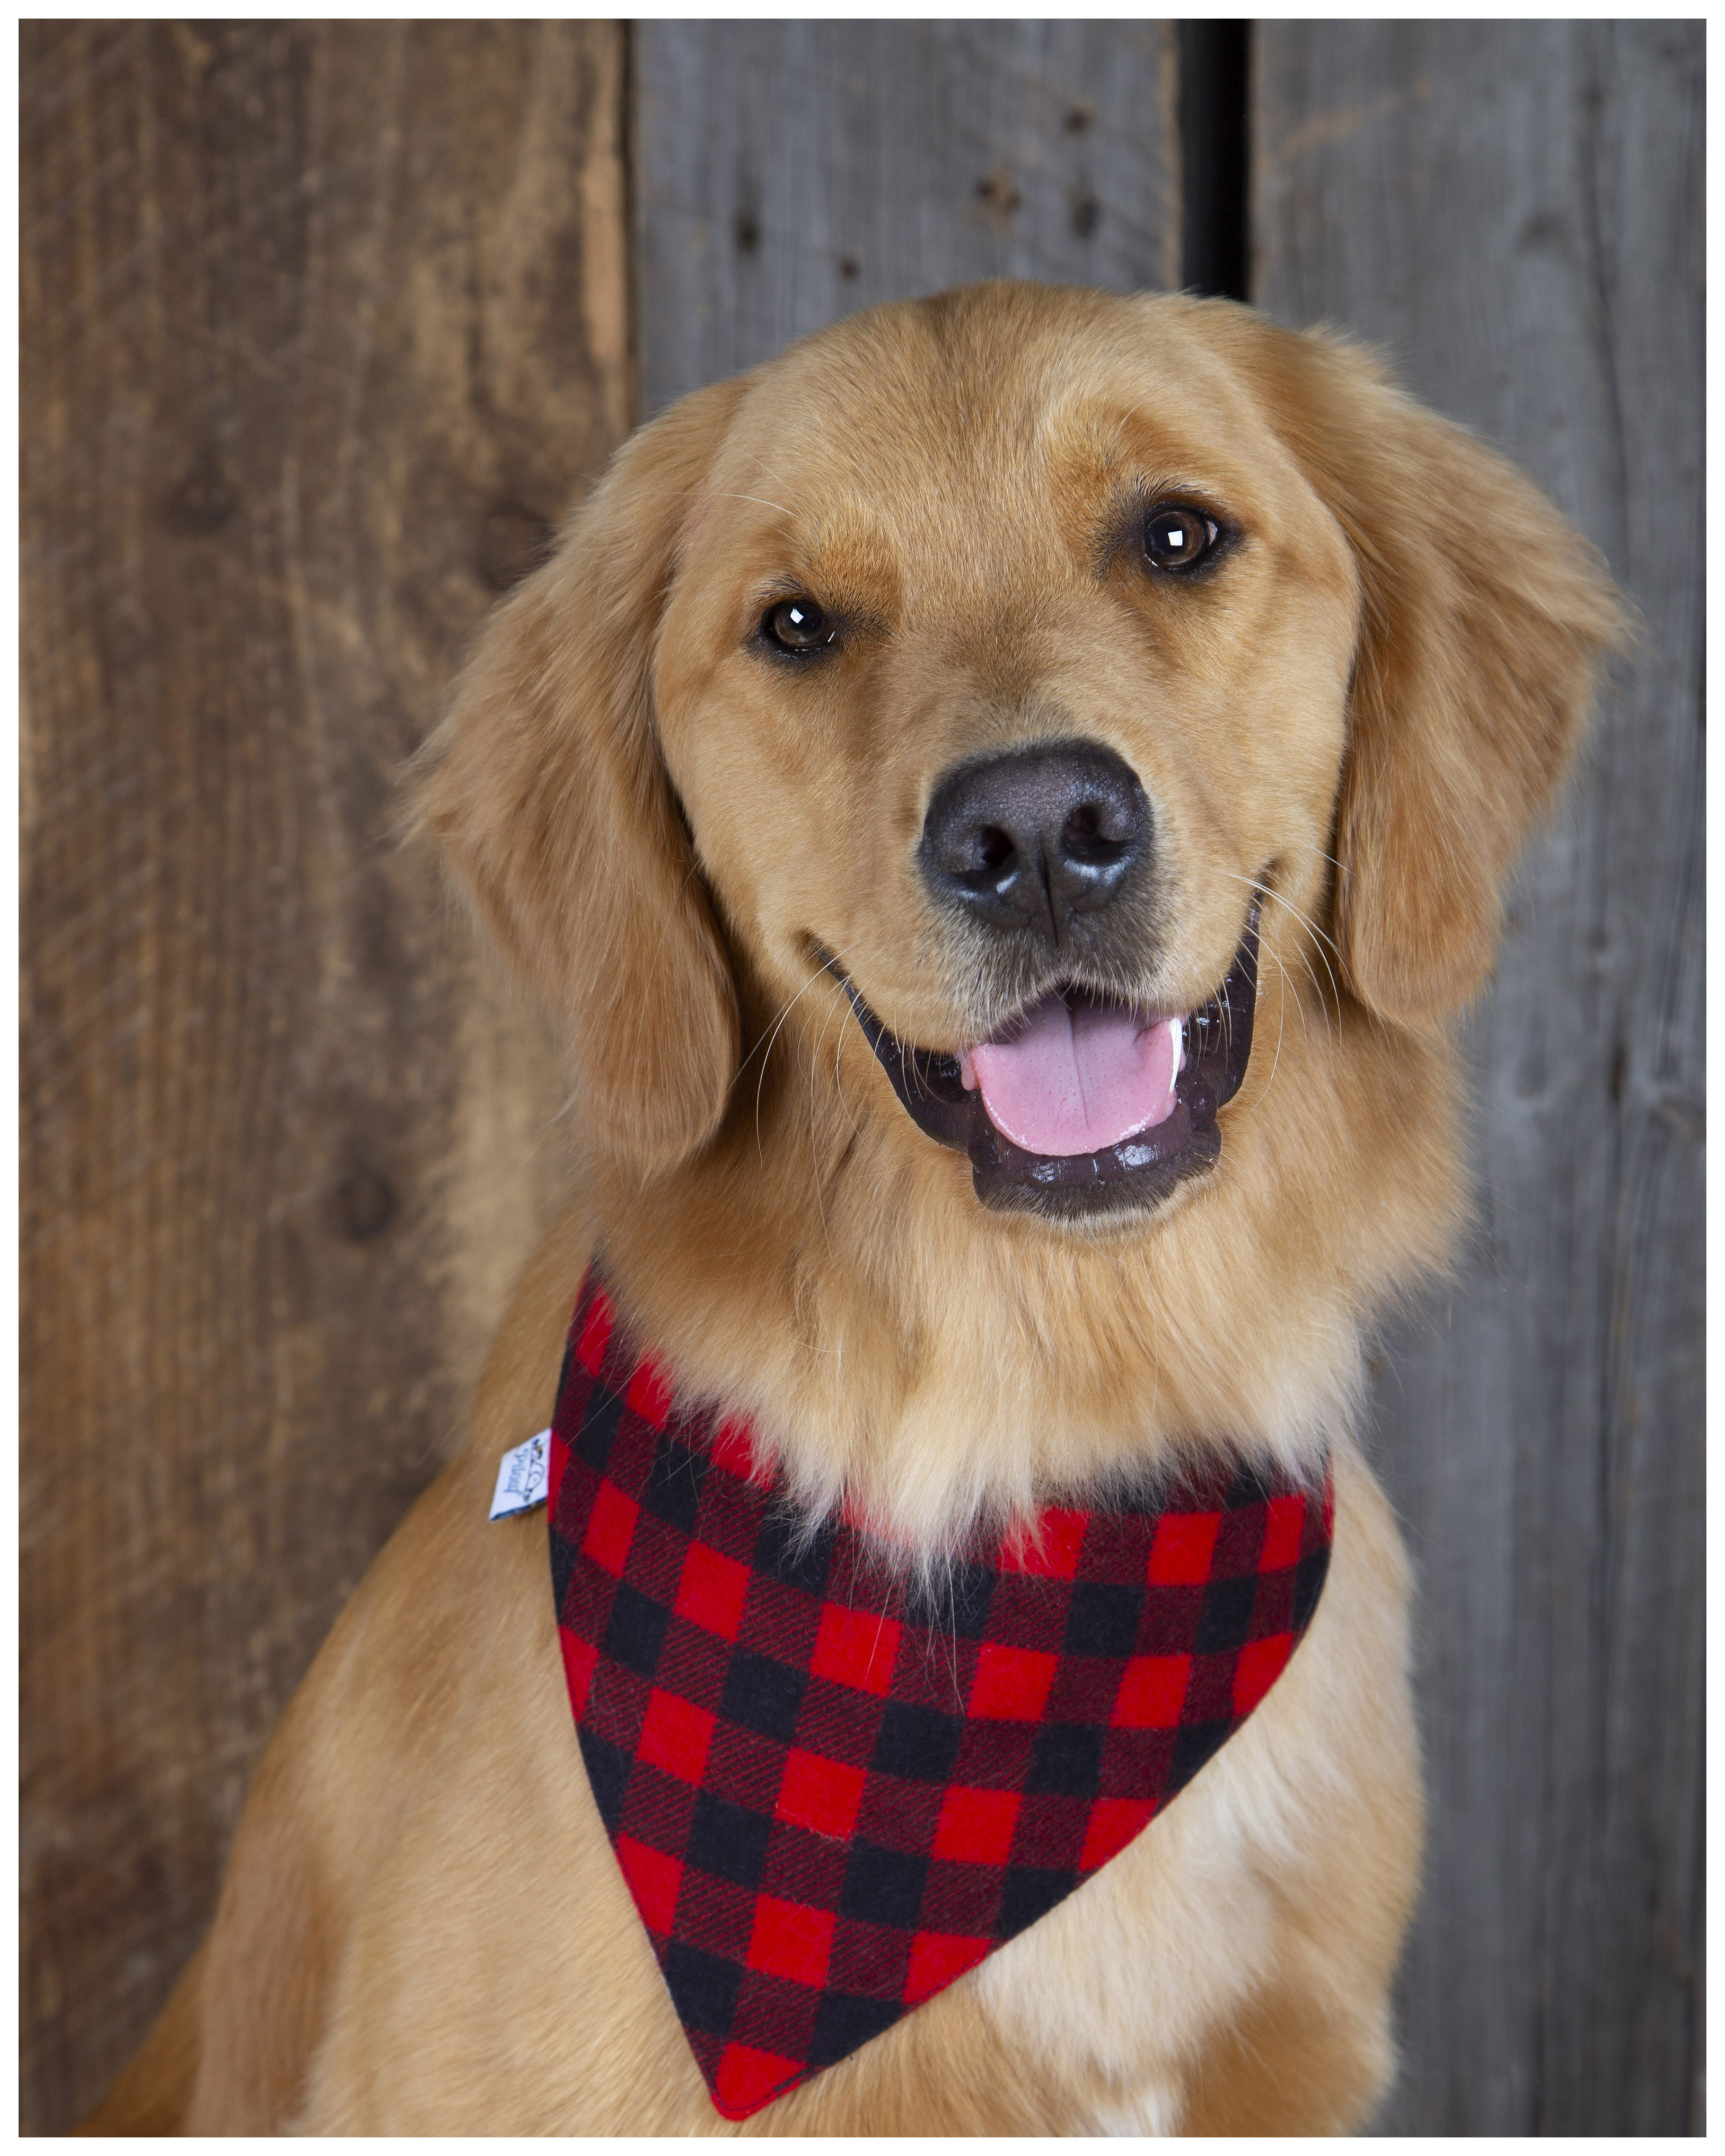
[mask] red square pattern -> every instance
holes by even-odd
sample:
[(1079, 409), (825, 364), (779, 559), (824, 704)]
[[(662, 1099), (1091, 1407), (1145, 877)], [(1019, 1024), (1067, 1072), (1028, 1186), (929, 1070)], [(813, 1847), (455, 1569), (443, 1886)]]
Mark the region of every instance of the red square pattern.
[(1240, 1650), (1235, 1673), (1233, 1690), (1233, 1711), (1237, 1718), (1251, 1713), (1271, 1687), (1289, 1659), (1294, 1643), (1291, 1634), (1283, 1633), (1245, 1644)]
[(837, 1916), (795, 1902), (762, 1895), (757, 1899), (754, 1922), (746, 1966), (818, 1989), (824, 1987)]
[(635, 1902), (649, 1931), (665, 1934), (672, 1931), (682, 1873), (681, 1862), (621, 1832), (616, 1838), (616, 1852)]
[(1018, 1790), (986, 1789), (953, 1785), (945, 1791), (932, 1851), (937, 1859), (995, 1866), (1006, 1864), (1023, 1799)]
[(697, 1787), (701, 1785), (715, 1725), (715, 1717), (673, 1694), (655, 1687), (649, 1694), (638, 1744), (639, 1758)]
[(742, 2044), (726, 2044), (711, 2084), (715, 2107), (726, 2118), (737, 2121), (752, 2115), (794, 2081), (803, 2077), (806, 2071), (804, 2064)]
[(1070, 1580), (1076, 1577), (1083, 1539), (1090, 1516), (1086, 1512), (1050, 1508), (1040, 1514), (1034, 1533), (1009, 1537), (1001, 1548), (1001, 1568), (1051, 1578)]
[(897, 1621), (874, 1612), (829, 1603), (824, 1605), (810, 1666), (810, 1673), (875, 1696), (884, 1696), (890, 1687), (902, 1626)]
[(595, 1496), (582, 1547), (584, 1554), (613, 1576), (622, 1577), (639, 1510), (638, 1503), (608, 1481), (603, 1481)]
[(1158, 1522), (1148, 1560), (1147, 1578), (1152, 1586), (1201, 1585), (1209, 1579), (1213, 1553), (1222, 1517), (1219, 1512), (1168, 1512), (1163, 1515)]
[(705, 1544), (691, 1540), (681, 1573), (675, 1606), (675, 1614), (728, 1640), (735, 1640), (740, 1625), (750, 1577), (748, 1568)]
[(794, 1747), (788, 1752), (775, 1810), (777, 1818), (834, 1838), (846, 1839), (852, 1832), (862, 1799), (865, 1780), (865, 1771)]
[(1306, 1499), (1298, 1492), (1274, 1496), (1267, 1505), (1265, 1532), (1259, 1560), (1258, 1571), (1265, 1573), (1285, 1569), (1298, 1563), (1305, 1526)]
[(906, 2005), (914, 2005), (939, 1991), (989, 1953), (994, 1942), (987, 1938), (921, 1931), (913, 1937), (902, 1996)]
[(711, 1456), (715, 1465), (741, 1481), (762, 1483), (763, 1472), (757, 1455), (747, 1422), (733, 1419), (720, 1425), (712, 1435), (710, 1446)]
[(559, 1635), (567, 1686), (572, 1709), (578, 1716), (584, 1712), (598, 1655), (598, 1648), (560, 1625)]
[(996, 1719), (1035, 1721), (1040, 1717), (1060, 1661), (1056, 1654), (1019, 1648), (986, 1639), (979, 1644), (976, 1671), (967, 1703), (969, 1714)]
[(1116, 1697), (1111, 1719), (1113, 1726), (1124, 1727), (1172, 1728), (1179, 1725), (1190, 1671), (1191, 1656), (1133, 1656), (1128, 1662)]
[(592, 1376), (598, 1376), (614, 1326), (615, 1311), (608, 1296), (602, 1291), (596, 1291), (577, 1342), (577, 1358)]
[(1154, 1814), (1155, 1805), (1146, 1799), (1106, 1798), (1094, 1799), (1086, 1828), (1086, 1838), (1080, 1860), (1080, 1869), (1087, 1872), (1110, 1861), (1135, 1839)]
[(655, 1361), (644, 1357), (637, 1368), (626, 1393), (626, 1404), (655, 1430), (663, 1430), (667, 1419), (673, 1397), (668, 1378)]

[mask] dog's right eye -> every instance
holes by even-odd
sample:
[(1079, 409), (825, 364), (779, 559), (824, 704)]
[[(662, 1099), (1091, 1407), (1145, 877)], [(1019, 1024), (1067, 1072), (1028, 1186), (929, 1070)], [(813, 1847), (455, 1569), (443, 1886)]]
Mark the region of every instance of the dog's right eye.
[(1181, 502), (1163, 502), (1153, 508), (1144, 522), (1145, 553), (1154, 567), (1177, 574), (1194, 571), (1215, 553), (1223, 534), (1214, 520), (1202, 511)]
[(762, 634), (771, 644), (800, 657), (828, 647), (836, 640), (836, 633), (823, 609), (812, 598), (799, 596), (779, 601), (762, 616)]

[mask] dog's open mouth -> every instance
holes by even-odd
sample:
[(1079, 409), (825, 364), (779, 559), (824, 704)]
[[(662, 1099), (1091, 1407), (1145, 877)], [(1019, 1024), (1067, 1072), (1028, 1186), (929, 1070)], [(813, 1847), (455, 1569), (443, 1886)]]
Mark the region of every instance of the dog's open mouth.
[(1256, 985), (1258, 909), (1255, 904), (1230, 971), (1209, 1003), (1185, 1014), (1146, 1014), (1090, 989), (1065, 983), (1047, 990), (993, 1038), (957, 1055), (911, 1047), (889, 1032), (834, 963), (863, 1030), (908, 1113), (929, 1137), (968, 1153), (976, 1195), (988, 1206), (1072, 1218), (1155, 1208), (1183, 1181), (1212, 1167), (1222, 1148), (1216, 1111), (1239, 1091), (1250, 1057)]

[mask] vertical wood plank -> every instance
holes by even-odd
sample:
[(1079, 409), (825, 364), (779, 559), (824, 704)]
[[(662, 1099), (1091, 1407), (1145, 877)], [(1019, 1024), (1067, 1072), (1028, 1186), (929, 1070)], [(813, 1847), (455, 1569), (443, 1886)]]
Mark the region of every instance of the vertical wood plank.
[(609, 25), (92, 24), (26, 23), (23, 32), (23, 2123), (60, 2132), (97, 2096), (143, 2032), (208, 1915), (247, 1778), (287, 1696), (371, 1556), (435, 1467), (511, 1275), (544, 1214), (558, 1090), (547, 1046), (449, 915), (431, 865), (390, 845), (391, 790), (470, 630), (621, 435), (628, 407), (621, 32)]
[(1181, 228), (1172, 24), (885, 22), (644, 23), (636, 32), (634, 161), (639, 367), (644, 418), (691, 389), (748, 367), (855, 309), (983, 277), (1011, 275), (1130, 290), (1178, 283)]
[(1702, 231), (1704, 33), (1698, 23), (1396, 24), (1263, 25), (1255, 65), (1255, 300), (1290, 323), (1327, 318), (1389, 345), (1414, 390), (1515, 456), (1598, 542), (1645, 618), (1644, 641), (1601, 714), (1579, 785), (1521, 875), (1495, 986), (1466, 1036), (1476, 1074), (1480, 1230), (1461, 1282), (1385, 1341), (1377, 1406), (1388, 1469), (1422, 1578), (1421, 1689), (1434, 1828), (1425, 1902), (1402, 1989), (1405, 2072), (1388, 2125), (1423, 2133), (1678, 2133), (1700, 2128), (1702, 1428)]

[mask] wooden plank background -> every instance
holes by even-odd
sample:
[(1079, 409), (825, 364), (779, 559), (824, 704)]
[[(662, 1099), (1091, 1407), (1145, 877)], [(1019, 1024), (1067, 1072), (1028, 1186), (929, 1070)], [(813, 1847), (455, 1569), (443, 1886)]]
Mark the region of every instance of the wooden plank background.
[[(244, 1784), (269, 1727), (341, 1599), (429, 1472), (511, 1265), (529, 1243), (557, 1165), (550, 1062), (531, 1024), (477, 963), (423, 865), (385, 844), (390, 778), (489, 596), (529, 559), (629, 418), (631, 331), (638, 410), (766, 357), (788, 339), (880, 298), (997, 273), (1135, 288), (1181, 275), (1178, 64), (1172, 25), (1080, 23), (25, 26), (25, 2123), (65, 2125), (99, 2092), (146, 2024), (212, 1902)], [(1399, 2131), (1679, 2130), (1699, 2121), (1700, 33), (1698, 27), (1282, 25), (1256, 31), (1255, 298), (1290, 320), (1328, 316), (1391, 342), (1420, 392), (1532, 468), (1604, 547), (1648, 619), (1582, 787), (1530, 865), (1497, 993), (1469, 1044), (1481, 1076), (1479, 1246), (1450, 1293), (1385, 1342), (1379, 1402), (1384, 1456), (1424, 1579), (1423, 1674), (1435, 1842), (1424, 1911), (1402, 1993), (1408, 2071), (1387, 2123)]]
[(1461, 1280), (1384, 1342), (1376, 1402), (1385, 1465), (1420, 1574), (1420, 1682), (1433, 1825), (1425, 1897), (1401, 1988), (1405, 2071), (1386, 2125), (1435, 2133), (1672, 2133), (1702, 2126), (1703, 812), (1702, 808), (1702, 31), (1701, 24), (1264, 24), (1255, 33), (1255, 300), (1291, 323), (1329, 317), (1389, 346), (1413, 389), (1515, 456), (1597, 542), (1644, 617), (1644, 643), (1602, 712), (1581, 782), (1522, 876), (1492, 994), (1469, 1033), (1478, 1092), (1479, 1232)]
[(760, 362), (792, 341), (862, 306), (986, 277), (1015, 276), (1131, 290), (1179, 281), (1180, 199), (1173, 25), (1081, 23), (723, 23), (644, 24), (636, 31), (634, 221), (643, 418), (695, 388)]
[(124, 2062), (208, 1921), (238, 1808), (261, 1743), (343, 1600), (436, 1464), (518, 1258), (559, 1172), (552, 1069), (536, 1031), (446, 911), (434, 874), (388, 842), (392, 788), (473, 625), (619, 438), (628, 418), (621, 33), (603, 27), (52, 24), (23, 28), (24, 767), (23, 1720), (23, 2126), (64, 2130)]

